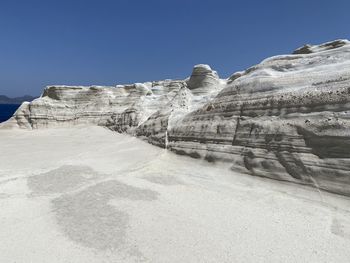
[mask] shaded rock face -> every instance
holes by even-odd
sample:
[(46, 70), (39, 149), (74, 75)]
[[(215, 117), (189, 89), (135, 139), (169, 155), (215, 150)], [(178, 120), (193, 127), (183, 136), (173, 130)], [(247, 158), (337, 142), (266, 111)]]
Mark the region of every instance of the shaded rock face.
[(128, 89), (128, 87), (118, 89), (111, 87), (101, 87), (51, 86), (45, 89), (41, 97), (30, 103), (24, 103), (9, 122), (16, 123), (21, 127), (33, 128), (33, 129), (49, 127), (64, 126), (83, 124), (106, 125), (113, 114), (117, 116), (116, 123), (129, 124), (135, 116), (130, 113), (135, 106), (135, 102), (143, 96), (142, 92), (135, 89)]
[(167, 135), (171, 127), (176, 127), (178, 122), (186, 115), (194, 110), (202, 107), (206, 103), (213, 99), (224, 86), (218, 82), (215, 86), (211, 85), (204, 88), (196, 88), (202, 90), (199, 92), (195, 92), (194, 90), (190, 90), (186, 84), (183, 84), (174, 97), (170, 101), (163, 105), (144, 122), (137, 128), (136, 133), (137, 136), (146, 139), (149, 143), (166, 148), (167, 146)]
[(259, 176), (311, 185), (333, 192), (350, 195), (350, 45), (348, 41), (338, 41), (312, 47), (308, 54), (298, 54), (272, 57), (245, 71), (234, 75), (228, 79), (227, 86), (211, 101), (203, 107), (185, 116), (179, 124), (168, 132), (168, 148), (178, 153), (206, 159), (210, 161), (223, 161), (232, 163), (233, 169)]
[(2, 126), (16, 125), (21, 127), (36, 128), (86, 123), (105, 126), (115, 131), (128, 133), (139, 137), (155, 145), (167, 148), (177, 153), (205, 159), (210, 162), (226, 162), (232, 164), (232, 169), (249, 174), (308, 185), (340, 194), (350, 195), (350, 42), (346, 40), (338, 40), (315, 46), (308, 45), (298, 49), (293, 54), (271, 57), (244, 71), (237, 72), (224, 81), (208, 65), (196, 65), (189, 79), (180, 81), (167, 80), (112, 87), (77, 87), (55, 86), (46, 88), (41, 98), (22, 105), (11, 120)]
[(219, 76), (218, 76), (217, 72), (212, 70), (208, 65), (203, 64), (199, 64), (195, 66), (194, 67), (192, 73), (188, 81), (187, 82), (188, 88), (191, 90), (195, 90), (195, 92), (199, 92), (208, 89), (217, 87), (220, 82)]
[[(8, 122), (1, 125), (3, 127), (9, 127), (18, 126), (22, 128), (35, 129), (62, 126), (67, 126), (84, 124), (105, 126), (114, 131), (127, 133), (141, 137), (153, 144), (163, 147), (166, 145), (166, 134), (170, 120), (177, 119), (194, 109), (201, 106), (207, 101), (213, 98), (223, 87), (223, 82), (213, 72), (208, 65), (200, 65), (200, 67), (196, 66), (193, 72), (201, 72), (201, 76), (191, 76), (192, 90), (188, 87), (186, 80), (166, 80), (115, 86), (117, 87), (95, 86), (50, 86), (46, 87), (41, 97), (30, 103), (23, 103), (14, 115)], [(215, 75), (215, 82), (210, 80)], [(208, 69), (204, 73), (203, 69)]]

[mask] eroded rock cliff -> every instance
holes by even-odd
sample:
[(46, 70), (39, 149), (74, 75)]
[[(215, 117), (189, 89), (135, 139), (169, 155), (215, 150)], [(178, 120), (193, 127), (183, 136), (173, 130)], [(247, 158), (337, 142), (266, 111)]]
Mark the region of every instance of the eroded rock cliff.
[(82, 124), (87, 124), (105, 126), (113, 130), (143, 137), (152, 143), (165, 147), (165, 134), (171, 119), (175, 119), (203, 105), (215, 96), (224, 86), (225, 81), (219, 79), (218, 74), (207, 65), (198, 65), (194, 67), (192, 75), (187, 80), (166, 80), (107, 87), (103, 86), (50, 86), (46, 87), (41, 97), (29, 103), (25, 101), (9, 121), (0, 126), (5, 127), (16, 127), (34, 129), (61, 126), (66, 126)]
[(208, 66), (202, 64), (195, 66), (190, 77), (185, 80), (167, 80), (112, 87), (81, 87), (51, 86), (46, 88), (42, 96), (30, 103), (24, 103), (11, 120), (1, 126), (16, 126), (36, 129), (61, 125), (84, 124), (102, 125), (119, 132), (126, 132), (144, 139), (153, 144), (167, 148), (177, 153), (205, 159), (211, 162), (227, 162), (232, 164), (232, 169), (251, 174), (275, 179), (310, 185), (329, 191), (350, 196), (350, 42), (346, 40), (338, 40), (316, 46), (307, 45), (298, 49), (291, 54), (272, 57), (244, 71), (235, 73), (226, 80), (219, 79), (218, 74)]
[(301, 52), (299, 48), (297, 54), (272, 57), (245, 71), (235, 74), (228, 79), (226, 87), (211, 101), (201, 108), (188, 114), (168, 132), (168, 147), (175, 152), (213, 161), (223, 161), (232, 163), (234, 169), (255, 175), (305, 184), (309, 184), (330, 191), (350, 195), (350, 43), (344, 39), (317, 46), (308, 46), (308, 52)]

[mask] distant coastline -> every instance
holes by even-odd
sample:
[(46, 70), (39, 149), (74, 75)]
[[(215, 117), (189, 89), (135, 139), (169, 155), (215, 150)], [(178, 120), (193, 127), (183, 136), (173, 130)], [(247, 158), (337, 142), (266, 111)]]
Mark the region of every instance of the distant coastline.
[(25, 101), (27, 101), (29, 102), (35, 99), (37, 97), (35, 97), (28, 95), (23, 96), (19, 97), (11, 98), (4, 95), (0, 95), (0, 104), (12, 104), (12, 105), (16, 104), (20, 104)]

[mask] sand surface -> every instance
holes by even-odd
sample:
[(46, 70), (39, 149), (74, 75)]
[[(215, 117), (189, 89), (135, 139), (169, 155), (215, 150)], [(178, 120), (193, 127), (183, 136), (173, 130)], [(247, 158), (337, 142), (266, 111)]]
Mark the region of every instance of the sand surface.
[(228, 262), (350, 262), (350, 199), (305, 187), (234, 173), (223, 165), (215, 165), (181, 156), (147, 144), (135, 138), (120, 134), (98, 127), (79, 127), (70, 129), (53, 129), (33, 131), (9, 130), (0, 130), (0, 262), (34, 263), (79, 262)]

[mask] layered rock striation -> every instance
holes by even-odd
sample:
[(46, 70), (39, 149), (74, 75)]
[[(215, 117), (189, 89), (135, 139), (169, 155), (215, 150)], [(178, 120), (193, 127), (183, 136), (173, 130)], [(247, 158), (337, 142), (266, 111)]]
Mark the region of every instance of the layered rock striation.
[(298, 49), (291, 54), (272, 57), (244, 71), (235, 73), (226, 80), (221, 80), (216, 72), (206, 65), (196, 65), (189, 79), (176, 81), (168, 80), (110, 87), (77, 87), (55, 86), (47, 87), (41, 97), (30, 103), (24, 103), (9, 122), (2, 125), (35, 128), (80, 124), (102, 125), (119, 132), (126, 132), (144, 139), (153, 144), (166, 148), (177, 153), (205, 159), (211, 162), (226, 162), (232, 164), (232, 169), (253, 175), (314, 186), (318, 188), (344, 195), (350, 195), (350, 42), (346, 40), (338, 40), (316, 46), (307, 45)]
[(175, 152), (213, 161), (223, 161), (232, 163), (233, 169), (259, 176), (311, 185), (333, 192), (350, 195), (350, 51), (350, 42), (342, 40), (315, 46), (308, 46), (308, 52), (296, 52), (292, 55), (277, 56), (267, 59), (243, 72), (239, 72), (228, 79), (226, 87), (211, 101), (201, 108), (188, 114), (177, 125), (169, 131), (169, 148)]
[(3, 127), (16, 127), (34, 129), (85, 124), (105, 126), (118, 132), (124, 132), (142, 137), (154, 144), (165, 147), (166, 131), (171, 120), (183, 115), (203, 105), (215, 96), (224, 86), (225, 81), (219, 79), (218, 74), (207, 65), (198, 65), (194, 67), (192, 75), (187, 80), (166, 80), (107, 87), (103, 86), (50, 86), (46, 87), (41, 97), (31, 102), (24, 102), (8, 122), (1, 125)]

